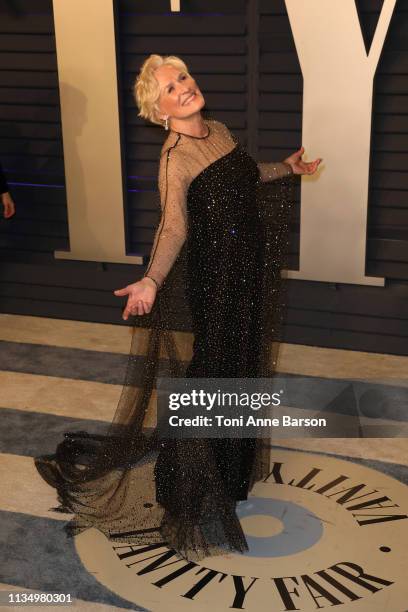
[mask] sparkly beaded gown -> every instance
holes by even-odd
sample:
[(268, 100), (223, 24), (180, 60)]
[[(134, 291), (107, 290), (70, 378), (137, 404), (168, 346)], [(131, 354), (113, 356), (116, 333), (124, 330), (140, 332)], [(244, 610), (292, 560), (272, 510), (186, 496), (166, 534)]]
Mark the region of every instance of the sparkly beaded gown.
[[(283, 162), (255, 162), (224, 124), (212, 119), (205, 119), (208, 135), (198, 138), (171, 130), (160, 152), (159, 185), (161, 213), (146, 274), (154, 278), (159, 287), (152, 311), (146, 315), (134, 317), (131, 348), (121, 395), (114, 417), (104, 434), (83, 431), (67, 432), (53, 455), (36, 456), (35, 464), (42, 477), (57, 490), (60, 505), (52, 510), (75, 514), (64, 526), (68, 536), (75, 535), (90, 527), (97, 528), (113, 541), (173, 548), (175, 554), (193, 561), (228, 551), (243, 552), (249, 549), (236, 510), (237, 501), (246, 499), (255, 482), (269, 473), (270, 441), (262, 438), (218, 439), (214, 438), (162, 439), (158, 434), (155, 419), (155, 387), (159, 376), (184, 377), (268, 377), (273, 375), (284, 307), (283, 282), (281, 276), (288, 245), (288, 230), (294, 182), (291, 167)], [(193, 334), (192, 353), (186, 358), (183, 331), (171, 329), (174, 314), (180, 308)]]

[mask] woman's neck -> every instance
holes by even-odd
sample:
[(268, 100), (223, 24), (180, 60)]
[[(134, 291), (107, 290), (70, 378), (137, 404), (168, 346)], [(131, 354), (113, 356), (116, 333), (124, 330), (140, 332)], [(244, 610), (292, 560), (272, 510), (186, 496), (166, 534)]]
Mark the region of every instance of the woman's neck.
[(175, 132), (198, 138), (203, 138), (207, 136), (209, 132), (209, 126), (200, 114), (193, 117), (185, 119), (172, 119), (170, 129)]

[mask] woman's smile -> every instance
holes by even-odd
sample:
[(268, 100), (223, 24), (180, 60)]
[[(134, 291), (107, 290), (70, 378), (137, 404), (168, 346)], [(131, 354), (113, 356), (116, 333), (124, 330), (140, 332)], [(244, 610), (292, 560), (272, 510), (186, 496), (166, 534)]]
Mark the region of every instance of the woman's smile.
[(196, 96), (195, 92), (192, 92), (194, 93), (188, 95), (188, 97), (184, 99), (183, 104), (184, 105), (186, 105), (190, 103)]

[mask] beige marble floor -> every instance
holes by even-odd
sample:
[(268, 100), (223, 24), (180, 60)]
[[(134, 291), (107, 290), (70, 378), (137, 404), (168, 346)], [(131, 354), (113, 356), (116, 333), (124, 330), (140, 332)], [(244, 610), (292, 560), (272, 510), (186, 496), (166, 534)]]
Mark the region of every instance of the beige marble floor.
[[(408, 357), (365, 352), (351, 351), (282, 343), (279, 356), (278, 371), (295, 374), (337, 378), (350, 378), (366, 380), (380, 380), (387, 384), (408, 384)], [(0, 314), (0, 340), (48, 345), (128, 354), (133, 329), (126, 326), (83, 322), (18, 315)], [(189, 333), (177, 332), (178, 344), (182, 355), (187, 358), (191, 355), (192, 337)], [(141, 329), (136, 332), (142, 335), (147, 332)]]
[[(3, 397), (3, 405), (20, 410), (34, 410), (64, 416), (110, 420), (114, 412), (120, 392), (120, 386), (92, 382), (10, 372), (0, 372), (0, 381)], [(403, 386), (408, 385), (408, 357), (313, 347), (295, 344), (281, 344), (277, 371), (288, 373), (331, 378), (349, 378), (380, 382), (384, 384)], [(0, 314), (0, 340), (128, 354), (132, 330), (126, 326), (16, 315)], [(408, 439), (379, 439), (322, 438), (316, 439), (296, 439), (278, 440), (277, 445), (294, 448), (329, 452), (394, 462), (408, 465)], [(187, 359), (191, 352), (191, 334), (179, 332), (178, 337), (180, 349)], [(145, 330), (136, 330), (140, 334), (146, 334)]]
[[(3, 405), (20, 410), (30, 410), (78, 418), (89, 418), (109, 421), (113, 415), (120, 393), (120, 386), (93, 382), (11, 372), (0, 372)], [(330, 378), (350, 378), (404, 386), (408, 385), (408, 357), (297, 345), (281, 344), (278, 371), (287, 373)], [(0, 314), (0, 340), (128, 354), (132, 330), (125, 326), (82, 322), (27, 316)], [(342, 438), (320, 439), (288, 439), (276, 441), (279, 446), (382, 460), (408, 465), (408, 438), (388, 439), (348, 439)], [(179, 332), (179, 346), (186, 357), (191, 353), (191, 334)], [(146, 330), (136, 330), (140, 334), (145, 334)]]
[[(0, 458), (1, 487), (0, 500), (0, 510), (4, 511), (22, 513), (37, 517), (50, 518), (49, 508), (59, 505), (56, 498), (55, 490), (39, 477), (32, 458), (13, 454), (1, 453)], [(65, 513), (52, 513), (52, 519), (64, 521), (69, 520), (70, 515)], [(15, 486), (17, 482), (20, 486)]]
[[(29, 411), (83, 419), (93, 419), (109, 422), (114, 414), (122, 386), (89, 381), (9, 371), (0, 372), (1, 403), (3, 407), (20, 411)], [(282, 344), (277, 370), (286, 373), (337, 379), (348, 378), (365, 381), (373, 381), (387, 385), (408, 386), (408, 357)], [(130, 345), (132, 330), (126, 326), (79, 322), (37, 317), (1, 314), (0, 319), (0, 340), (13, 342), (126, 354)], [(2, 453), (0, 457), (0, 466), (2, 485), (0, 492), (0, 510), (25, 514), (37, 517), (50, 518), (49, 508), (56, 505), (55, 490), (50, 487), (38, 476), (31, 457)], [(274, 441), (275, 448), (288, 448), (377, 460), (408, 465), (408, 438), (382, 439), (368, 439), (334, 438), (330, 439), (296, 438), (282, 438)], [(80, 612), (119, 610), (123, 608), (76, 599), (70, 609)], [(191, 355), (192, 335), (179, 333), (177, 337), (181, 353), (187, 360)], [(0, 586), (1, 591), (34, 591), (3, 583)], [(61, 513), (51, 513), (54, 520), (67, 521), (71, 516)], [(154, 394), (150, 408), (152, 415), (155, 402)], [(52, 606), (46, 606), (43, 610), (53, 610)], [(137, 330), (142, 336), (146, 330)]]

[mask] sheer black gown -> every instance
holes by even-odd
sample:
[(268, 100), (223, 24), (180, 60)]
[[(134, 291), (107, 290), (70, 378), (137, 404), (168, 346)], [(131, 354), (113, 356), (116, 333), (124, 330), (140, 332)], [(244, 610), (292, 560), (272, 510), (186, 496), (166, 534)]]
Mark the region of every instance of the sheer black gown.
[[(230, 550), (242, 553), (249, 549), (235, 510), (237, 501), (246, 499), (254, 483), (269, 473), (270, 439), (160, 439), (155, 421), (155, 385), (159, 376), (212, 377), (269, 377), (273, 374), (285, 302), (281, 274), (287, 252), (289, 217), (292, 208), (294, 179), (291, 167), (284, 162), (256, 163), (222, 122), (206, 119), (208, 135), (198, 138), (171, 131), (162, 148), (159, 173), (161, 216), (146, 274), (154, 278), (160, 287), (150, 315), (135, 317), (131, 346), (122, 393), (112, 422), (103, 436), (84, 431), (67, 433), (54, 454), (34, 458), (36, 467), (44, 479), (57, 490), (60, 505), (54, 510), (74, 513), (74, 517), (64, 527), (70, 537), (90, 527), (97, 528), (113, 541), (168, 546), (179, 556), (195, 561)], [(178, 307), (185, 311), (187, 324), (194, 332), (191, 358), (186, 357), (186, 333), (172, 329), (172, 314)]]

